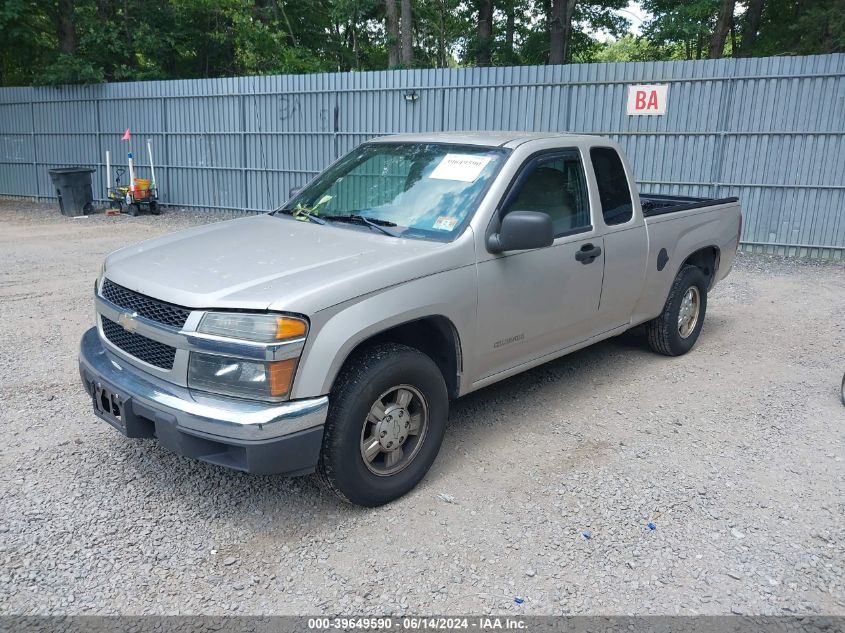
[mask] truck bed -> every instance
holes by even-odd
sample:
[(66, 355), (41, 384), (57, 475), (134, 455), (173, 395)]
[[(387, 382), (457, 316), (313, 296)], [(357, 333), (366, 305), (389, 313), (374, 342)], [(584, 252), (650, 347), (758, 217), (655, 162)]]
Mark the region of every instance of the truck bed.
[(716, 198), (692, 197), (657, 194), (649, 194), (641, 193), (640, 198), (644, 217), (649, 217), (710, 206), (714, 206), (722, 204), (734, 203), (738, 201), (738, 197)]

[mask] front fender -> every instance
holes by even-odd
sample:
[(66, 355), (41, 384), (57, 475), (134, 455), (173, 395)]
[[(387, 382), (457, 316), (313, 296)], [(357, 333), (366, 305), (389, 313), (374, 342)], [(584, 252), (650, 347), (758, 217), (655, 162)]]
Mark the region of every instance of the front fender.
[[(476, 268), (474, 264), (417, 279), (371, 293), (320, 311), (311, 316), (311, 329), (300, 361), (291, 395), (293, 399), (310, 397), (329, 393), (337, 375), (350, 353), (359, 345), (375, 335), (392, 327), (430, 316), (442, 316), (450, 320), (462, 341), (471, 340), (468, 335), (476, 319), (477, 297), (477, 279)], [(464, 377), (468, 375), (466, 364), (469, 360), (464, 353)]]

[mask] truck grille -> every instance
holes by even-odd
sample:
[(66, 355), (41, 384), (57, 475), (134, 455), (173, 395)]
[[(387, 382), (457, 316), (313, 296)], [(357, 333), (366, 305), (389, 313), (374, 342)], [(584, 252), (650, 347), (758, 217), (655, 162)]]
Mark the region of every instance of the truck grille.
[(118, 324), (106, 318), (101, 316), (103, 332), (107, 340), (128, 354), (142, 361), (165, 370), (172, 369), (176, 352), (175, 348), (135, 333), (129, 332)]
[(135, 312), (139, 315), (150, 320), (179, 329), (183, 327), (190, 313), (189, 309), (160, 301), (132, 291), (106, 279), (103, 284), (101, 293), (103, 297), (112, 303), (126, 310)]

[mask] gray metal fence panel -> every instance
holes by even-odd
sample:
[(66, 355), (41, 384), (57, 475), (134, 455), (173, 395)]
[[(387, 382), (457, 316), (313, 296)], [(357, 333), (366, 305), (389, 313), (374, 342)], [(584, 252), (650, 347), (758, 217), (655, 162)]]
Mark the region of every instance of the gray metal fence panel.
[[(509, 129), (603, 134), (621, 142), (630, 156), (643, 191), (685, 195), (740, 196), (745, 212), (743, 240), (746, 249), (845, 260), (845, 54), (821, 56), (702, 61), (395, 71), (145, 82), (80, 86), (0, 89), (0, 195), (39, 198), (55, 197), (47, 170), (60, 165), (94, 165), (96, 198), (105, 198), (105, 150), (110, 150), (114, 165), (124, 165), (129, 146), (120, 136), (129, 126), (139, 177), (149, 177), (145, 143), (152, 138), (163, 203), (247, 213), (271, 209), (327, 165), (366, 139), (383, 134), (417, 131)], [(628, 116), (625, 111), (627, 86), (637, 83), (668, 83), (668, 108), (666, 116)]]

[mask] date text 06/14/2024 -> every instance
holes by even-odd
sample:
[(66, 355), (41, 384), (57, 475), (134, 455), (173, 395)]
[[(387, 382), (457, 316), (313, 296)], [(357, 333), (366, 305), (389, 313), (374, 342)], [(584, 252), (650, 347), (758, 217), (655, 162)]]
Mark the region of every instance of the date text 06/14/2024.
[(368, 630), (372, 631), (395, 630), (523, 630), (527, 628), (524, 620), (519, 618), (499, 617), (409, 617), (400, 618), (380, 617), (325, 617), (309, 618), (307, 624), (308, 630)]

